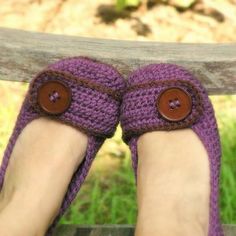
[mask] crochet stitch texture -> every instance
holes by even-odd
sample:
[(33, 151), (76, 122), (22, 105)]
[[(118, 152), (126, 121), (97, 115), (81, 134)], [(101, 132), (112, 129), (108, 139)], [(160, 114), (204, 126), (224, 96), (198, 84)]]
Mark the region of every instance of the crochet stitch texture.
[[(54, 221), (48, 230), (47, 235), (51, 235), (56, 224), (65, 211), (74, 199), (87, 175), (93, 160), (97, 152), (107, 137), (111, 137), (114, 133), (119, 120), (120, 95), (123, 91), (125, 87), (124, 81), (121, 75), (112, 67), (108, 65), (88, 58), (79, 57), (77, 58), (70, 58), (61, 60), (48, 66), (44, 71), (39, 73), (31, 82), (29, 89), (18, 116), (16, 124), (6, 149), (4, 155), (0, 171), (0, 189), (2, 188), (4, 177), (10, 158), (13, 149), (17, 139), (26, 125), (35, 119), (42, 117), (47, 117), (73, 126), (82, 131), (88, 135), (88, 144), (85, 157), (83, 161), (73, 176), (62, 204), (60, 211)], [(37, 94), (39, 86), (51, 80), (61, 81), (70, 88), (72, 96), (70, 107), (63, 113), (59, 115), (49, 115), (42, 111), (37, 102)]]
[[(165, 130), (169, 131), (184, 128), (191, 128), (198, 136), (202, 142), (208, 154), (210, 166), (210, 185), (211, 189), (210, 196), (210, 208), (209, 229), (208, 236), (223, 236), (222, 228), (220, 224), (218, 202), (219, 182), (221, 151), (220, 142), (217, 125), (212, 105), (205, 90), (199, 81), (189, 72), (185, 69), (179, 66), (171, 64), (153, 64), (141, 68), (133, 72), (130, 76), (128, 80), (127, 90), (123, 97), (121, 108), (121, 124), (123, 131), (123, 139), (129, 146), (131, 151), (133, 167), (137, 176), (138, 157), (137, 148), (137, 141), (139, 136), (144, 133), (152, 131)], [(165, 89), (171, 87), (175, 87), (183, 89), (191, 95), (192, 101), (192, 111), (184, 120), (176, 122), (165, 120), (160, 114), (156, 104), (158, 97)]]

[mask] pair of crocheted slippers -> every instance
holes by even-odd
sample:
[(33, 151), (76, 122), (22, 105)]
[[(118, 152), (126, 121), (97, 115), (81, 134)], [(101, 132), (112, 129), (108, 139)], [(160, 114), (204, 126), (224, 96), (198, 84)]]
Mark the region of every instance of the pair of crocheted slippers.
[(223, 234), (219, 218), (218, 201), (219, 175), (221, 151), (217, 126), (212, 105), (205, 90), (198, 80), (189, 72), (183, 68), (172, 64), (154, 64), (146, 66), (135, 71), (131, 74), (126, 84), (120, 74), (111, 66), (89, 58), (78, 57), (65, 59), (50, 65), (33, 79), (21, 109), (12, 135), (6, 149), (0, 171), (0, 190), (3, 184), (4, 177), (16, 140), (22, 131), (31, 121), (40, 117), (47, 117), (73, 126), (88, 135), (89, 139), (85, 158), (73, 176), (59, 212), (53, 223), (48, 230), (47, 235), (51, 235), (54, 228), (59, 219), (72, 202), (85, 179), (97, 152), (106, 138), (112, 137), (120, 119), (123, 132), (123, 139), (129, 146), (131, 150), (133, 167), (136, 175), (138, 161), (137, 144), (138, 137), (143, 133), (158, 130), (165, 130), (169, 131), (177, 129), (190, 128), (198, 135), (208, 153), (210, 168), (210, 203), (209, 236), (222, 236)]

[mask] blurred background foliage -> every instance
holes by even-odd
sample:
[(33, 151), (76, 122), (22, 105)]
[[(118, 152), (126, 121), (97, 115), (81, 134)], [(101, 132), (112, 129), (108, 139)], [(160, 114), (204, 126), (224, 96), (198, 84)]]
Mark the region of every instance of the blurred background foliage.
[[(20, 29), (80, 36), (104, 38), (140, 40), (153, 40), (163, 42), (212, 43), (236, 42), (236, 0), (230, 0), (122, 0), (20, 0), (0, 0), (0, 27), (16, 28)], [(116, 133), (112, 139), (107, 140), (98, 155), (88, 177), (79, 194), (77, 199), (60, 223), (93, 224), (134, 224), (137, 212), (135, 192), (135, 183), (130, 160), (130, 153), (127, 147), (121, 140), (121, 130), (119, 126)], [(224, 223), (236, 223), (236, 109), (236, 96), (212, 96), (211, 99), (215, 108), (220, 131), (223, 152), (222, 161), (220, 196), (221, 216)], [(6, 82), (0, 81), (0, 160), (2, 156), (28, 85), (16, 82)], [(63, 49), (58, 48), (58, 53)]]
[(138, 0), (117, 0), (116, 2), (116, 6), (118, 10), (122, 10), (127, 7), (137, 7), (140, 3), (142, 1)]
[(133, 7), (137, 8), (141, 3), (144, 7), (147, 7), (148, 4), (160, 3), (161, 2), (168, 4), (173, 5), (177, 7), (183, 8), (187, 8), (191, 6), (198, 1), (196, 0), (148, 0), (116, 0), (116, 6), (119, 11), (124, 9), (126, 8)]

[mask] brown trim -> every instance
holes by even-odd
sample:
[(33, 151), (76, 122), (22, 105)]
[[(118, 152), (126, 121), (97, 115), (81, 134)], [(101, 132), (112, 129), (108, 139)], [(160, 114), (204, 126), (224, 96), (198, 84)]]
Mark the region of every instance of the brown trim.
[(35, 80), (39, 77), (44, 76), (42, 75), (55, 76), (60, 77), (64, 79), (69, 80), (75, 81), (78, 85), (79, 86), (81, 86), (93, 89), (98, 91), (99, 92), (106, 94), (110, 96), (114, 99), (118, 101), (122, 100), (121, 96), (121, 92), (114, 91), (113, 89), (109, 88), (90, 80), (90, 79), (79, 77), (74, 76), (69, 73), (68, 73), (60, 71), (49, 70), (47, 69), (41, 72), (32, 80), (30, 89), (32, 89)]
[(169, 79), (170, 80), (166, 80), (152, 81), (145, 83), (133, 85), (126, 89), (126, 93), (140, 89), (145, 89), (152, 88), (156, 86), (160, 86), (164, 85), (175, 84), (176, 82), (182, 84), (188, 85), (190, 87), (195, 89), (195, 86), (189, 81), (184, 81), (180, 79), (173, 80)]
[[(203, 113), (203, 100), (202, 95), (199, 90), (195, 88), (194, 84), (188, 81), (178, 80), (166, 80), (164, 81), (153, 81), (148, 83), (135, 85), (132, 86), (127, 89), (126, 92), (127, 93), (141, 89), (145, 89), (152, 88), (156, 86), (164, 86), (162, 85), (177, 86), (184, 85), (192, 89), (191, 93), (191, 96), (195, 97), (196, 101), (196, 107), (195, 114), (190, 118), (191, 115), (193, 111), (183, 120), (179, 121), (167, 121), (162, 117), (158, 117), (158, 119), (162, 119), (166, 121), (167, 122), (160, 126), (161, 125), (155, 125), (151, 127), (141, 128), (126, 130), (124, 126), (123, 131), (123, 140), (127, 143), (131, 137), (138, 136), (144, 133), (152, 131), (158, 131), (156, 130), (162, 131), (166, 130), (167, 131), (185, 128), (191, 127), (199, 118)], [(157, 108), (156, 108), (158, 113), (159, 115), (159, 112)]]

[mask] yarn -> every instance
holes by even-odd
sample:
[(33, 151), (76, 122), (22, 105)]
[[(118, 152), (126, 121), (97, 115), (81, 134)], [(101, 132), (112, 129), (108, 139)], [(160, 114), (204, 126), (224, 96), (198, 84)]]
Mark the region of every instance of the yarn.
[[(132, 156), (132, 162), (136, 178), (137, 178), (138, 155), (137, 148), (137, 141), (139, 136), (144, 133), (152, 131), (164, 130), (168, 131), (185, 128), (191, 128), (198, 136), (207, 151), (210, 165), (210, 210), (209, 229), (208, 236), (222, 236), (223, 233), (219, 217), (218, 195), (219, 193), (219, 180), (221, 156), (221, 148), (217, 125), (213, 108), (206, 91), (198, 80), (188, 71), (182, 67), (171, 64), (163, 63), (161, 64), (154, 64), (142, 67), (133, 72), (128, 79), (126, 92), (123, 96), (121, 108), (121, 124), (123, 132), (123, 138), (130, 148)], [(177, 87), (183, 89), (191, 96), (192, 102), (192, 111), (184, 120), (178, 121), (169, 121), (163, 118), (158, 110), (157, 103), (158, 96), (166, 89), (171, 87)]]
[[(110, 137), (114, 134), (117, 125), (119, 121), (120, 98), (125, 86), (124, 80), (117, 70), (109, 65), (88, 58), (78, 57), (64, 59), (48, 66), (44, 71), (39, 73), (31, 82), (29, 88), (17, 119), (16, 124), (6, 149), (4, 155), (0, 171), (0, 190), (3, 184), (4, 177), (12, 151), (18, 137), (27, 124), (33, 120), (44, 116), (70, 125), (75, 127), (88, 135), (88, 144), (84, 160), (74, 174), (69, 185), (59, 212), (54, 221), (47, 231), (47, 236), (51, 235), (58, 221), (75, 197), (86, 177), (96, 154), (104, 142), (105, 138)], [(63, 113), (59, 115), (51, 115), (44, 113), (37, 102), (37, 93), (39, 86), (50, 80), (57, 80), (63, 82), (66, 86), (70, 88), (72, 96), (70, 107)], [(51, 99), (56, 99), (55, 96)]]

